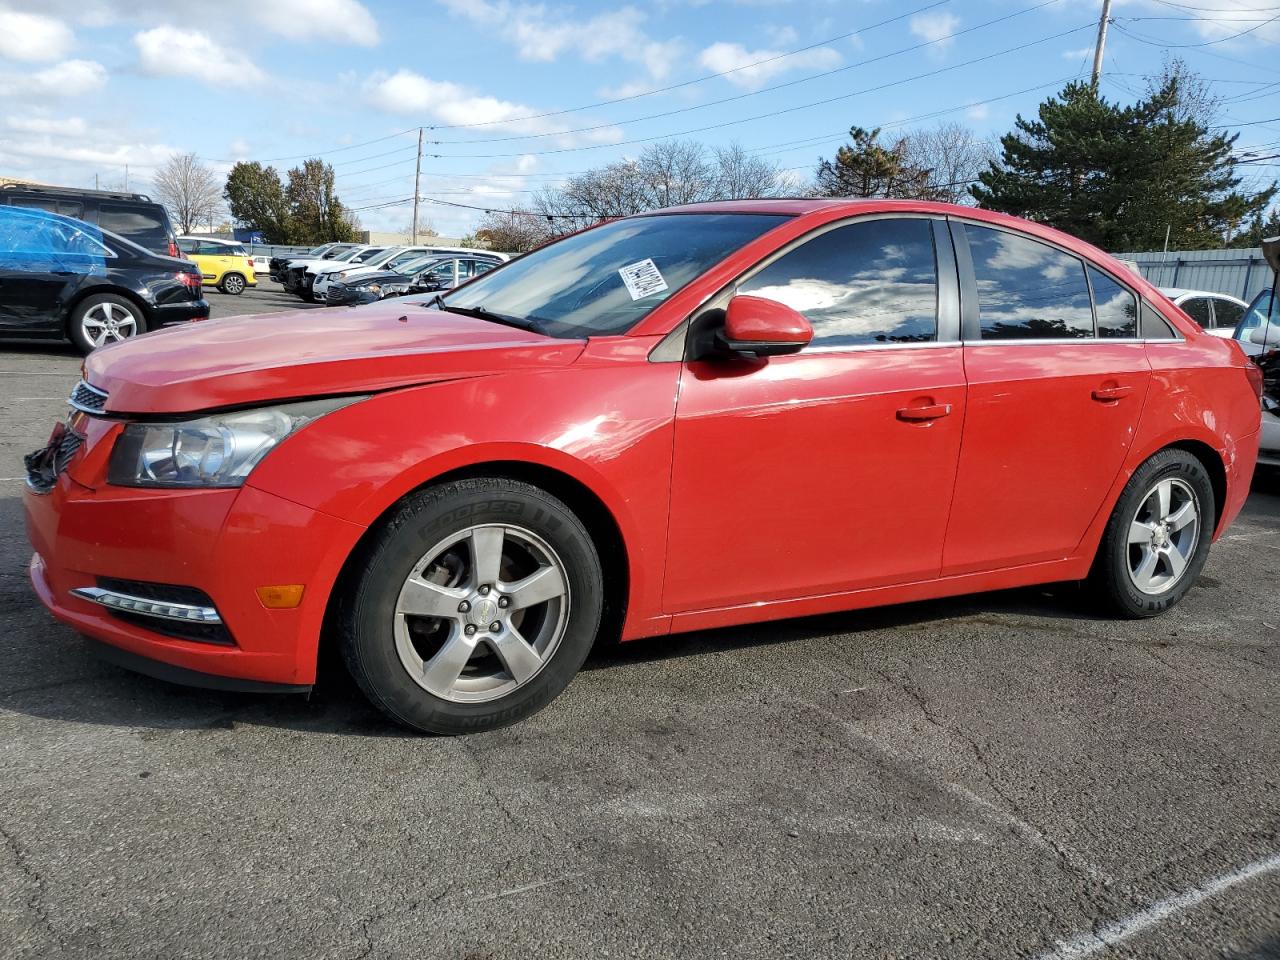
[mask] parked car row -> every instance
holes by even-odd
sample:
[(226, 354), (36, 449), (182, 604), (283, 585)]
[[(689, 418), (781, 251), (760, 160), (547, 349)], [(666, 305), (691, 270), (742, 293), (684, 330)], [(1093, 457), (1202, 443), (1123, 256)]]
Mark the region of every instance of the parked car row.
[[(318, 255), (294, 259), (275, 267), (274, 277), (290, 292), (309, 302), (343, 303), (367, 301), (351, 292), (353, 285), (375, 274), (390, 274), (392, 279), (401, 278), (405, 283), (393, 282), (385, 292), (380, 283), (376, 298), (428, 289), (437, 290), (450, 288), (507, 260), (507, 255), (488, 251), (426, 245), (356, 245), (324, 250)], [(435, 273), (419, 285), (417, 278), (427, 273), (430, 264), (448, 259), (451, 265), (437, 264)], [(343, 288), (331, 301), (329, 293), (334, 284), (341, 284)], [(373, 287), (359, 284), (367, 292)]]

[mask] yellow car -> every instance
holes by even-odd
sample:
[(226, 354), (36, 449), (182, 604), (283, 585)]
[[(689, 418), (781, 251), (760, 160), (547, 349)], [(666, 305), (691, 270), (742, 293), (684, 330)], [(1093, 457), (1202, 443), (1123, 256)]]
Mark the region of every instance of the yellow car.
[(204, 286), (214, 286), (221, 292), (232, 295), (240, 295), (247, 286), (256, 286), (256, 278), (252, 259), (240, 243), (209, 238), (184, 236), (177, 239), (177, 245), (185, 258), (194, 262), (200, 269)]

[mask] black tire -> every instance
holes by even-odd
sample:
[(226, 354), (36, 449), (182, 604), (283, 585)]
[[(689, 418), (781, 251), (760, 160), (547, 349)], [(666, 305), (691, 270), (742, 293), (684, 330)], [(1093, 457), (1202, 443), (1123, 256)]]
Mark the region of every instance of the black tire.
[[(366, 544), (356, 562), (357, 578), (339, 599), (336, 622), (343, 658), (350, 673), (369, 701), (397, 723), (421, 732), (450, 735), (483, 731), (514, 723), (545, 707), (565, 689), (580, 668), (595, 641), (602, 620), (603, 573), (596, 548), (581, 520), (561, 501), (533, 485), (509, 479), (477, 478), (451, 482), (408, 496)], [(489, 524), (516, 526), (534, 534), (553, 550), (563, 569), (568, 588), (567, 616), (557, 642), (536, 673), (508, 693), (483, 702), (458, 702), (430, 692), (412, 677), (398, 649), (396, 604), (407, 578), (437, 545), (472, 527)]]
[[(1108, 612), (1126, 618), (1137, 619), (1157, 616), (1176, 604), (1193, 586), (1207, 560), (1216, 517), (1215, 495), (1209, 475), (1201, 461), (1186, 451), (1167, 448), (1154, 455), (1137, 469), (1120, 496), (1106, 527), (1090, 577), (1095, 594)], [(1131, 570), (1147, 547), (1130, 543), (1130, 527), (1159, 483), (1172, 480), (1179, 490), (1193, 494), (1198, 517), (1196, 531), (1188, 539), (1189, 554), (1185, 560), (1185, 568), (1172, 584), (1156, 592), (1148, 592), (1139, 587)]]
[[(137, 304), (124, 296), (104, 293), (92, 295), (79, 302), (73, 310), (68, 322), (68, 337), (81, 353), (87, 355), (99, 346), (145, 333), (147, 329), (145, 314)], [(94, 324), (100, 324), (109, 317), (116, 323), (116, 334), (107, 334), (102, 343), (96, 342), (103, 328)], [(133, 322), (131, 326), (127, 321), (126, 317)]]
[(218, 282), (217, 287), (222, 293), (235, 296), (241, 295), (244, 291), (247, 285), (246, 278), (241, 274), (234, 272), (230, 272), (223, 275)]

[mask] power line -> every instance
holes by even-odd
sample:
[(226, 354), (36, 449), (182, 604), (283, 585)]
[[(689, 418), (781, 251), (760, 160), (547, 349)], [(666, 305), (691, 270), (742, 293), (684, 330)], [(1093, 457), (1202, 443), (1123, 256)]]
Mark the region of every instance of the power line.
[(651, 142), (755, 121), (841, 101), (945, 73), (1016, 52), (1093, 27), (1094, 23), (1090, 21), (1073, 28), (989, 54), (912, 76), (836, 96), (743, 118), (676, 132), (604, 144), (594, 144), (537, 151), (520, 151), (512, 153), (458, 154), (442, 155), (446, 159), (484, 159), (529, 156), (541, 156), (601, 149)]
[(849, 71), (950, 41), (956, 38), (1018, 17), (1057, 3), (1062, 0), (1044, 0), (1039, 4), (939, 37), (853, 63), (745, 93), (725, 97), (703, 103), (650, 114), (629, 119), (564, 130), (488, 138), (459, 140), (433, 140), (434, 145), (479, 144), (528, 140), (593, 132), (614, 127), (668, 117), (748, 99)]
[[(1280, 14), (1278, 14), (1237, 33), (1216, 39), (1195, 43), (1174, 44), (1155, 38), (1145, 38), (1125, 28), (1117, 21), (1121, 18), (1117, 18), (1116, 26), (1125, 34), (1150, 44), (1161, 46), (1167, 49), (1189, 49), (1210, 46), (1226, 42), (1252, 33), (1263, 27), (1280, 19)], [(1127, 20), (1132, 20), (1140, 18), (1123, 18)]]
[(519, 117), (460, 124), (444, 124), (428, 127), (434, 130), (473, 128), (548, 118), (630, 101), (668, 92), (747, 70), (793, 56), (832, 43), (841, 41), (949, 3), (951, 0), (937, 0), (931, 3), (878, 22), (792, 50), (735, 67), (729, 70), (706, 75), (664, 87), (652, 89), (625, 96), (598, 101), (594, 103)]

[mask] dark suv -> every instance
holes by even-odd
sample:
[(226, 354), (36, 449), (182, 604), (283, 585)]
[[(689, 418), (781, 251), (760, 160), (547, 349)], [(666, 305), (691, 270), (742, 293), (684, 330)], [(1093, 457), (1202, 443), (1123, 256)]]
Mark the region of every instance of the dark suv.
[(171, 323), (208, 318), (209, 304), (202, 298), (200, 269), (188, 261), (154, 254), (130, 241), (83, 222), (43, 211), (0, 206), (0, 337), (45, 340), (70, 339), (83, 353)]
[(176, 243), (176, 236), (165, 208), (144, 194), (88, 190), (27, 184), (6, 184), (0, 187), (0, 205), (39, 209), (80, 220), (95, 225), (157, 254), (176, 257), (181, 256)]

